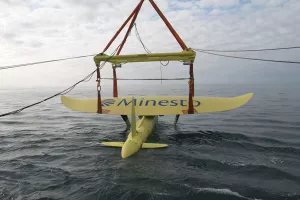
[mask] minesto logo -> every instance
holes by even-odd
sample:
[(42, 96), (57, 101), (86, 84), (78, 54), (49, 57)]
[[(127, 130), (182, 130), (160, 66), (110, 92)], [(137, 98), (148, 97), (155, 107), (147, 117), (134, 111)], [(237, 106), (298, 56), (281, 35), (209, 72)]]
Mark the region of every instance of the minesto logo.
[[(179, 99), (173, 100), (156, 100), (150, 99), (144, 100), (146, 99), (142, 98), (138, 100), (134, 98), (134, 102), (135, 106), (159, 106), (157, 107), (163, 106), (161, 107), (168, 106), (172, 107), (183, 106), (188, 106), (188, 100)], [(131, 106), (132, 102), (132, 100), (121, 99), (117, 102), (116, 106)], [(117, 100), (113, 99), (106, 99), (102, 101), (102, 106), (104, 107), (108, 107), (115, 104)], [(200, 106), (201, 103), (197, 100), (193, 100), (193, 106), (196, 107)]]
[[(134, 99), (134, 102), (135, 106), (169, 106), (173, 107), (180, 106), (188, 106), (188, 100), (181, 100), (183, 99), (175, 100), (155, 100), (151, 99), (145, 100), (142, 98), (138, 100), (136, 99)], [(128, 106), (132, 104), (132, 100), (130, 101), (126, 101), (126, 99), (121, 99), (117, 105), (118, 106), (120, 106), (125, 105), (123, 106)], [(197, 100), (193, 100), (193, 106), (196, 107), (200, 106), (201, 103)]]
[(104, 107), (107, 106), (113, 105), (115, 103), (115, 99), (107, 99), (103, 100), (101, 105)]

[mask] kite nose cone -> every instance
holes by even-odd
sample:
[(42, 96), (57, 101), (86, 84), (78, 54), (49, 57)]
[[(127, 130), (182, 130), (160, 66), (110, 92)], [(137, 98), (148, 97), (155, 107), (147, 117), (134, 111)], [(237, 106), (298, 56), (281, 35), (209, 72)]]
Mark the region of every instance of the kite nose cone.
[(141, 146), (141, 144), (135, 141), (131, 140), (127, 140), (124, 144), (122, 148), (121, 155), (123, 159), (124, 159), (132, 155), (138, 151), (139, 151), (139, 150)]

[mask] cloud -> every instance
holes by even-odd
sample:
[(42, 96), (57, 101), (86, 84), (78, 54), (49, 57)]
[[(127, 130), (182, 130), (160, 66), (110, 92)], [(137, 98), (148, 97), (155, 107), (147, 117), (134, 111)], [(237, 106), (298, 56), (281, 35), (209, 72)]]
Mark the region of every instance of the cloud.
[(202, 8), (211, 8), (209, 7), (218, 8), (226, 8), (230, 7), (237, 6), (240, 4), (240, 0), (200, 0), (198, 3), (198, 5)]
[(288, 2), (288, 0), (253, 0), (251, 1), (253, 5), (258, 6), (256, 5), (263, 6), (278, 6)]
[[(94, 0), (82, 1), (68, 0), (64, 1), (56, 0), (46, 0), (42, 1), (32, 0), (20, 1), (0, 1), (1, 12), (0, 17), (0, 66), (97, 53), (101, 52), (105, 46), (137, 4), (137, 0), (124, 0), (116, 1), (106, 0), (98, 1)], [(232, 49), (241, 48), (259, 48), (287, 46), (293, 46), (300, 43), (300, 28), (296, 25), (300, 23), (300, 5), (299, 0), (181, 0), (161, 0), (156, 2), (179, 34), (189, 47), (200, 48)], [(10, 87), (65, 86), (73, 84), (95, 69), (92, 57), (86, 59), (47, 64), (4, 71), (0, 71), (0, 88)], [(273, 75), (273, 69), (281, 73), (278, 67), (284, 67), (286, 76), (295, 75), (295, 66), (271, 63), (262, 63), (255, 61), (236, 60), (197, 53), (195, 65), (195, 77), (198, 82), (213, 82), (253, 81), (248, 75), (264, 74), (266, 79), (273, 80), (279, 77)], [(182, 50), (176, 41), (151, 6), (146, 0), (137, 19), (137, 26), (143, 41), (152, 52), (172, 52)], [(159, 63), (128, 63), (118, 70), (118, 77), (151, 77), (160, 77), (160, 68)], [(236, 54), (241, 56), (293, 60), (298, 60), (299, 51), (289, 51), (258, 53)], [(171, 62), (167, 67), (163, 67), (163, 74), (168, 77), (182, 76), (188, 76), (188, 69), (180, 63)], [(136, 38), (133, 29), (121, 53), (144, 53), (144, 49)], [(108, 51), (109, 54), (117, 47), (125, 33), (127, 26)], [(107, 65), (103, 70), (102, 75), (108, 77), (112, 75), (111, 66)], [(94, 85), (94, 81), (86, 84)]]

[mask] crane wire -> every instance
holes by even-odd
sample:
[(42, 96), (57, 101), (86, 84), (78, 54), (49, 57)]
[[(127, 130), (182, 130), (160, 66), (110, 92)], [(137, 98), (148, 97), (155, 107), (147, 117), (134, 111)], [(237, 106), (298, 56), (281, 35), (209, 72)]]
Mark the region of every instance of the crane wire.
[[(79, 84), (83, 82), (87, 82), (91, 79), (93, 75), (97, 70), (97, 69), (92, 72), (93, 73), (88, 74), (85, 78), (77, 82), (68, 88), (64, 90), (49, 97), (37, 102), (21, 108), (7, 113), (1, 114), (0, 113), (0, 117), (2, 117), (10, 115), (19, 113), (24, 110), (26, 109), (42, 103), (51, 99), (55, 97), (60, 95), (64, 95), (70, 92)], [(117, 51), (117, 49), (121, 46), (119, 45), (113, 53), (103, 62), (99, 68), (101, 69), (99, 70), (103, 69), (103, 68), (107, 61), (108, 61), (114, 56)]]
[(232, 58), (240, 59), (251, 60), (261, 61), (270, 62), (284, 63), (293, 64), (300, 64), (300, 61), (291, 61), (277, 60), (265, 59), (253, 58), (245, 57), (233, 56), (220, 54), (212, 53), (200, 50), (194, 49), (193, 50), (203, 53), (217, 56)]
[[(262, 61), (270, 62), (274, 62), (294, 64), (300, 64), (300, 61), (289, 61), (277, 60), (263, 59), (244, 57), (225, 55), (221, 54), (211, 53), (212, 52), (232, 52), (267, 51), (271, 51), (280, 50), (295, 49), (300, 48), (300, 46), (293, 47), (272, 48), (268, 49), (256, 49), (234, 50), (210, 50), (191, 48), (194, 50), (203, 53), (218, 56), (231, 58)], [(6, 113), (0, 115), (2, 117), (13, 114), (17, 114), (26, 109), (44, 102), (53, 98), (57, 96), (66, 94), (73, 90), (76, 86), (82, 82), (87, 82), (92, 79), (93, 74), (98, 70), (94, 70), (93, 72), (89, 74), (83, 79), (77, 82), (68, 88), (47, 98), (35, 103), (13, 111)], [(78, 56), (72, 57), (43, 61), (30, 63), (26, 63), (6, 66), (0, 67), (0, 70), (10, 69), (39, 64), (55, 62), (61, 61), (81, 58), (95, 56), (95, 54), (88, 55)], [(152, 52), (146, 47), (146, 46), (143, 42), (137, 29), (136, 23), (134, 25), (137, 39), (140, 41), (143, 47), (148, 54)], [(189, 78), (183, 78), (163, 79), (161, 76), (161, 79), (117, 79), (120, 80), (184, 80)], [(105, 60), (99, 68), (102, 69), (106, 63), (110, 59), (114, 56), (121, 44), (120, 44), (111, 55), (107, 60)], [(161, 61), (160, 63), (164, 66), (168, 65), (170, 61), (165, 65)], [(112, 79), (110, 78), (100, 78), (103, 79)]]
[(0, 70), (2, 70), (16, 68), (20, 67), (33, 65), (40, 64), (55, 62), (67, 60), (82, 58), (94, 56), (97, 54), (91, 54), (89, 55), (78, 56), (65, 58), (57, 59), (42, 61), (39, 62), (27, 63), (12, 65), (4, 66), (0, 67)]
[[(300, 46), (297, 46), (293, 47), (284, 47), (280, 48), (260, 49), (255, 49), (235, 50), (219, 50), (205, 49), (201, 49), (191, 48), (196, 51), (213, 55), (221, 56), (226, 57), (236, 58), (252, 60), (256, 60), (274, 62), (279, 62), (290, 63), (299, 64), (299, 62), (295, 61), (285, 61), (269, 60), (252, 58), (248, 58), (233, 56), (224, 55), (212, 53), (209, 52), (239, 52), (268, 51), (284, 50), (291, 49), (296, 49), (300, 48)], [(20, 67), (34, 65), (48, 63), (61, 61), (89, 57), (97, 55), (95, 54), (89, 54), (91, 55), (87, 55), (71, 57), (66, 58), (49, 60), (37, 62), (12, 65), (4, 66), (0, 67), (0, 70), (10, 69), (14, 68), (18, 68)], [(137, 29), (136, 24), (135, 26), (136, 32), (136, 36), (141, 43), (143, 47), (148, 54), (152, 52), (146, 47), (141, 38)], [(167, 64), (163, 64), (162, 62), (160, 63), (164, 66), (169, 65)]]
[(295, 49), (299, 49), (300, 47), (300, 46), (294, 46), (292, 47), (287, 47), (275, 48), (259, 49), (248, 49), (232, 50), (223, 50), (207, 49), (199, 49), (194, 48), (194, 50), (206, 51), (213, 52), (245, 52), (262, 51), (269, 51), (284, 50)]

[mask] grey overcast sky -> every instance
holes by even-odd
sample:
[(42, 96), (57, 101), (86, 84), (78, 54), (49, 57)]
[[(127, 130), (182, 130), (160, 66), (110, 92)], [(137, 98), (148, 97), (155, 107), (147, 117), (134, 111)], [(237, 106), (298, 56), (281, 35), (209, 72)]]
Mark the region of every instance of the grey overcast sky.
[[(90, 54), (100, 53), (113, 35), (132, 11), (139, 1), (135, 0), (86, 0), (82, 1), (68, 0), (0, 0), (0, 66), (39, 61)], [(300, 0), (156, 0), (157, 5), (159, 6), (175, 29), (189, 47), (197, 48), (222, 49), (268, 48), (300, 45)], [(195, 64), (195, 73), (196, 83), (214, 83), (281, 82), (298, 82), (300, 73), (300, 65), (241, 60), (219, 57), (197, 53)], [(8, 88), (68, 86), (78, 81), (95, 69), (92, 57), (82, 59), (30, 66), (0, 71), (0, 88)], [(153, 52), (168, 52), (181, 51), (180, 47), (147, 0), (145, 1), (137, 19), (137, 27), (142, 38), (147, 47)], [(118, 78), (160, 78), (160, 65), (158, 61), (153, 63), (146, 63), (125, 64), (118, 72)], [(259, 58), (300, 61), (299, 50), (288, 50), (275, 52), (234, 53), (233, 55)], [(188, 77), (188, 68), (179, 63), (172, 62), (166, 67), (162, 67), (164, 77)], [(145, 53), (133, 31), (121, 53)], [(111, 66), (107, 64), (101, 73), (105, 77), (112, 77)], [(125, 29), (109, 50), (108, 54), (112, 52), (120, 42), (125, 33)], [(95, 80), (83, 84), (95, 88)]]

